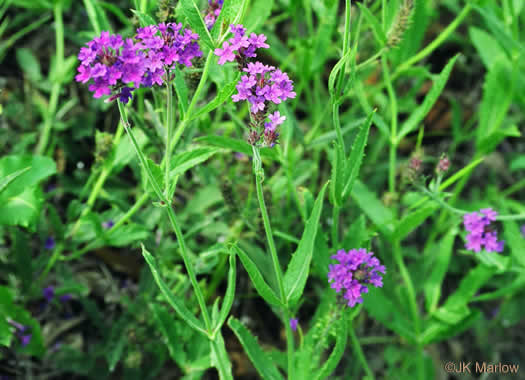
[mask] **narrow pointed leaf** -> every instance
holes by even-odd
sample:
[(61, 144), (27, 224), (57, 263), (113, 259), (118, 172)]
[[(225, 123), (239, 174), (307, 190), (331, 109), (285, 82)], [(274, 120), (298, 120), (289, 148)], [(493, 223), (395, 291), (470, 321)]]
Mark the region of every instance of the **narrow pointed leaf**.
[(447, 82), (456, 61), (459, 56), (458, 54), (451, 59), (449, 61), (440, 74), (439, 74), (434, 82), (432, 87), (425, 97), (423, 103), (414, 111), (400, 129), (398, 140), (399, 142), (404, 136), (418, 128), (420, 122), (422, 122), (442, 92)]
[(214, 330), (214, 335), (220, 329), (226, 320), (231, 309), (234, 300), (236, 285), (236, 256), (234, 252), (232, 252), (229, 259), (229, 263), (230, 265), (228, 275), (228, 283), (227, 288), (222, 305), (218, 318), (217, 324)]
[(235, 90), (241, 74), (238, 74), (233, 81), (225, 85), (220, 89), (215, 98), (208, 103), (190, 116), (188, 120), (189, 121), (193, 120), (212, 111), (221, 105), (229, 99)]
[(291, 259), (284, 277), (284, 283), (286, 299), (292, 303), (296, 302), (301, 296), (304, 290), (310, 267), (317, 232), (319, 225), (320, 217), (322, 209), (325, 191), (328, 183), (323, 186), (323, 187), (316, 200), (311, 214), (306, 224), (301, 240), (297, 249)]
[(214, 44), (211, 36), (208, 29), (205, 24), (203, 20), (199, 9), (196, 4), (194, 0), (180, 0), (182, 11), (188, 20), (190, 26), (193, 32), (199, 34), (201, 41), (207, 45), (210, 49), (214, 49)]
[(363, 158), (365, 154), (364, 152), (367, 142), (370, 128), (375, 110), (370, 113), (365, 123), (361, 126), (360, 130), (353, 143), (349, 157), (346, 163), (345, 176), (345, 182), (341, 200), (344, 202), (346, 198), (351, 192), (355, 181), (358, 177)]
[(158, 271), (154, 258), (146, 249), (142, 244), (142, 253), (146, 261), (149, 266), (155, 280), (155, 281), (168, 302), (182, 319), (193, 328), (206, 335), (208, 335), (203, 325), (187, 308), (182, 301), (174, 296), (169, 288), (162, 279)]
[(255, 264), (245, 252), (237, 246), (233, 246), (233, 248), (239, 257), (251, 280), (257, 291), (262, 298), (267, 302), (272, 305), (280, 307), (282, 306), (282, 302), (272, 289), (266, 282), (263, 276)]

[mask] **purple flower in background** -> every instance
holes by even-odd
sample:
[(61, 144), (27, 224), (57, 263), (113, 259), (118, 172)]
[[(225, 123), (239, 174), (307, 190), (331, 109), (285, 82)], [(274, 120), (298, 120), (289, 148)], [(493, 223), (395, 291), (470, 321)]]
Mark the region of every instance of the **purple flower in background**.
[(26, 335), (21, 335), (20, 338), (21, 344), (24, 348), (26, 346), (30, 343), (32, 336), (32, 334), (28, 334)]
[(50, 236), (46, 239), (44, 247), (46, 248), (44, 249), (50, 250), (54, 249), (56, 245), (54, 238)]
[(335, 289), (337, 293), (343, 291), (343, 297), (347, 302), (348, 306), (353, 307), (357, 303), (363, 303), (361, 295), (368, 292), (368, 285), (371, 284), (376, 287), (383, 287), (382, 274), (386, 274), (386, 269), (374, 255), (372, 252), (367, 252), (367, 250), (362, 248), (357, 250), (353, 249), (347, 252), (344, 250), (339, 250), (336, 255), (330, 257), (339, 263), (329, 265), (328, 281), (331, 285), (331, 288)]
[(233, 37), (224, 42), (222, 48), (217, 48), (214, 52), (219, 58), (218, 64), (222, 65), (227, 62), (237, 61), (238, 65), (241, 70), (246, 67), (248, 58), (256, 57), (256, 49), (263, 48), (269, 48), (269, 45), (265, 43), (266, 39), (266, 36), (262, 34), (258, 35), (253, 32), (249, 37), (245, 35), (246, 29), (241, 25), (232, 25), (230, 27), (230, 31), (233, 35)]
[(208, 30), (212, 29), (216, 21), (216, 20), (220, 14), (224, 0), (208, 0), (208, 8), (206, 12), (206, 14), (204, 18), (204, 21)]
[(51, 302), (54, 297), (55, 293), (55, 290), (53, 286), (48, 286), (43, 289), (43, 296), (49, 304), (49, 302)]
[(525, 238), (525, 224), (521, 226), (521, 233), (524, 238)]
[(292, 330), (295, 331), (297, 330), (298, 323), (298, 319), (294, 318), (290, 318), (289, 323)]
[(103, 228), (108, 229), (112, 228), (114, 225), (114, 221), (111, 219), (108, 220), (102, 223)]
[(463, 218), (463, 223), (467, 232), (469, 232), (466, 237), (466, 249), (476, 252), (480, 252), (483, 248), (488, 252), (502, 252), (504, 247), (504, 241), (498, 241), (497, 232), (490, 229), (491, 222), (495, 221), (498, 213), (491, 208), (486, 208), (476, 212), (465, 214)]
[(72, 299), (72, 295), (68, 293), (61, 295), (59, 299), (60, 299), (61, 302), (67, 302), (71, 300)]

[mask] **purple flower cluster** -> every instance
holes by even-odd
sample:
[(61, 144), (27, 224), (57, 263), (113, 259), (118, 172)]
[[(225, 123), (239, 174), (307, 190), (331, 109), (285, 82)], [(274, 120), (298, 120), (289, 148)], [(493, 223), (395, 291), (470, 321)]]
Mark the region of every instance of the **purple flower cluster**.
[(204, 17), (204, 21), (208, 29), (212, 29), (216, 21), (216, 20), (220, 14), (224, 0), (208, 0), (209, 7), (208, 5), (208, 7), (206, 16)]
[(483, 248), (488, 252), (503, 252), (504, 241), (498, 241), (497, 232), (490, 229), (491, 222), (495, 221), (498, 213), (490, 208), (486, 209), (482, 209), (478, 212), (469, 213), (464, 215), (464, 221), (463, 221), (465, 228), (469, 233), (466, 237), (467, 242), (465, 246), (469, 251), (480, 252)]
[(246, 29), (240, 24), (238, 25), (230, 25), (230, 30), (234, 36), (227, 41), (224, 42), (222, 48), (218, 48), (213, 52), (219, 57), (218, 64), (222, 65), (227, 62), (237, 61), (241, 69), (246, 66), (247, 59), (256, 57), (256, 49), (261, 48), (269, 48), (269, 45), (265, 43), (267, 37), (263, 34), (258, 35), (253, 32), (249, 37), (245, 35)]
[(152, 25), (137, 29), (135, 39), (128, 38), (124, 40), (120, 35), (114, 35), (105, 31), (98, 37), (87, 43), (87, 47), (82, 47), (78, 56), (81, 62), (76, 80), (83, 83), (90, 81), (89, 90), (93, 92), (96, 99), (104, 95), (112, 95), (108, 101), (118, 98), (122, 102), (127, 103), (131, 97), (134, 89), (141, 86), (150, 87), (154, 84), (162, 85), (166, 78), (162, 76), (177, 63), (190, 67), (192, 58), (203, 56), (198, 44), (199, 36), (188, 29), (182, 29), (182, 24), (170, 23), (162, 23), (158, 25)]
[(267, 37), (263, 34), (257, 35), (253, 33), (247, 38), (245, 28), (241, 25), (230, 25), (230, 30), (233, 34), (232, 38), (225, 42), (221, 48), (215, 49), (214, 53), (219, 57), (218, 63), (221, 65), (227, 62), (237, 61), (239, 70), (244, 73), (236, 87), (237, 93), (232, 96), (234, 103), (244, 100), (249, 101), (251, 121), (248, 142), (253, 145), (257, 145), (261, 138), (263, 146), (273, 147), (278, 140), (279, 134), (276, 128), (283, 123), (286, 118), (277, 111), (270, 115), (270, 106), (279, 104), (289, 98), (295, 98), (296, 94), (293, 90), (293, 83), (289, 78), (287, 74), (276, 68), (259, 62), (248, 62), (249, 58), (256, 57), (256, 48), (270, 48), (265, 42)]
[(372, 284), (376, 287), (381, 287), (383, 286), (381, 273), (385, 275), (386, 271), (385, 266), (381, 265), (380, 261), (370, 252), (363, 248), (359, 249), (353, 249), (347, 252), (344, 250), (339, 250), (336, 255), (330, 257), (336, 260), (340, 263), (329, 265), (328, 281), (331, 283), (331, 288), (335, 289), (337, 293), (344, 289), (343, 297), (347, 302), (348, 306), (353, 307), (357, 303), (363, 303), (361, 295), (368, 292), (368, 284)]
[(28, 331), (28, 327), (8, 318), (7, 320), (9, 324), (11, 324), (14, 328), (15, 326), (15, 332), (16, 336), (20, 339), (20, 342), (23, 347), (27, 346), (30, 342), (32, 337), (32, 334)]

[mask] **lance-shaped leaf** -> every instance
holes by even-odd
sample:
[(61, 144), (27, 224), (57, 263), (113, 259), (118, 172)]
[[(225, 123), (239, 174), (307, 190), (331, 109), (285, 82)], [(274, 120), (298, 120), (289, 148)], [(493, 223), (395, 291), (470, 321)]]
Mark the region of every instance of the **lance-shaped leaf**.
[(155, 281), (168, 302), (182, 319), (193, 328), (206, 335), (208, 334), (203, 325), (187, 308), (182, 301), (174, 296), (169, 288), (162, 279), (159, 273), (154, 257), (147, 251), (142, 244), (142, 253), (146, 261), (149, 266)]
[(328, 358), (316, 374), (314, 378), (317, 380), (322, 380), (328, 378), (336, 368), (342, 357), (345, 350), (347, 344), (348, 326), (348, 322), (346, 318), (341, 318), (339, 321), (339, 330), (336, 336), (336, 340), (335, 345), (331, 353)]
[(199, 34), (201, 41), (207, 45), (210, 49), (214, 49), (214, 44), (211, 36), (208, 29), (205, 24), (203, 20), (199, 9), (196, 4), (194, 0), (180, 0), (182, 11), (188, 20), (188, 22), (193, 32)]
[(248, 329), (241, 324), (243, 323), (232, 317), (228, 320), (228, 324), (238, 338), (247, 354), (257, 370), (264, 380), (282, 380), (283, 378), (275, 366), (270, 360), (266, 353), (261, 348), (256, 339)]
[(459, 55), (457, 55), (450, 59), (449, 61), (440, 74), (439, 74), (434, 82), (432, 87), (425, 97), (423, 102), (410, 116), (405, 122), (401, 128), (397, 140), (398, 142), (405, 136), (417, 128), (419, 124), (426, 116), (442, 92), (447, 82), (456, 61)]
[(288, 302), (295, 303), (301, 296), (304, 290), (310, 267), (316, 237), (320, 219), (325, 191), (328, 183), (323, 186), (323, 187), (316, 200), (311, 214), (307, 222), (301, 239), (298, 247), (289, 264), (284, 277), (284, 281), (285, 295)]
[(201, 108), (190, 116), (188, 120), (189, 121), (193, 120), (203, 115), (207, 114), (221, 105), (228, 100), (235, 90), (237, 83), (239, 82), (240, 74), (237, 74), (234, 80), (228, 83), (221, 88), (214, 99)]
[(226, 320), (228, 315), (230, 311), (234, 300), (236, 284), (236, 256), (234, 252), (230, 253), (229, 263), (230, 265), (228, 275), (228, 283), (227, 288), (222, 305), (218, 318), (217, 324), (214, 330), (212, 336), (212, 340), (214, 337), (218, 330), (219, 331)]
[(345, 166), (344, 186), (342, 196), (342, 200), (343, 202), (351, 192), (354, 184), (358, 176), (364, 155), (364, 151), (367, 143), (370, 128), (375, 110), (373, 110), (369, 115), (367, 119), (360, 129), (355, 139), (351, 149), (351, 152)]
[(247, 254), (241, 249), (235, 245), (231, 248), (235, 250), (248, 274), (252, 282), (260, 296), (267, 302), (272, 305), (280, 307), (282, 306), (282, 302), (272, 289), (266, 282), (263, 276), (255, 264)]

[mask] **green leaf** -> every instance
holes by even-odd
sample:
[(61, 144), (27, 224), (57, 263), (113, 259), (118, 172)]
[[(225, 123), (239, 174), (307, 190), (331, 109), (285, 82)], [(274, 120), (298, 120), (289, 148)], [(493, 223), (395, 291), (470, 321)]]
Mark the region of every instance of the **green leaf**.
[(201, 321), (200, 321), (189, 311), (181, 300), (173, 295), (171, 289), (165, 284), (160, 275), (157, 268), (154, 257), (145, 249), (144, 245), (141, 245), (142, 249), (142, 253), (146, 261), (149, 266), (155, 280), (155, 281), (168, 302), (181, 318), (190, 326), (203, 334), (208, 335), (208, 334)]
[(219, 331), (226, 320), (231, 309), (234, 299), (235, 295), (236, 281), (236, 256), (234, 252), (230, 253), (229, 263), (230, 265), (228, 275), (227, 288), (219, 315), (217, 323), (213, 333), (212, 338)]
[(485, 81), (483, 89), (483, 95), (479, 111), (479, 125), (477, 129), (476, 146), (483, 153), (487, 153), (494, 148), (492, 142), (499, 131), (504, 121), (513, 99), (514, 85), (516, 78), (516, 71), (506, 61), (498, 61), (485, 76)]
[(348, 328), (348, 321), (343, 316), (339, 321), (339, 326), (338, 331), (335, 337), (336, 338), (336, 342), (333, 350), (320, 369), (314, 377), (314, 379), (318, 380), (322, 380), (328, 378), (333, 372), (336, 368), (340, 361), (344, 353), (346, 346), (347, 342)]
[(184, 79), (184, 73), (180, 70), (178, 66), (176, 66), (176, 71), (174, 83), (175, 87), (176, 94), (178, 99), (178, 103), (181, 109), (181, 118), (184, 119), (186, 113), (189, 105), (188, 94), (189, 90)]
[[(160, 189), (164, 189), (164, 175), (159, 165), (149, 158), (147, 158), (147, 164), (153, 176), (154, 181), (158, 184)], [(143, 172), (142, 176), (144, 183), (144, 188), (146, 192), (154, 193), (154, 186), (149, 179), (148, 175), (146, 173), (145, 169), (143, 168)]]
[(453, 227), (439, 243), (434, 246), (432, 251), (433, 255), (430, 265), (429, 275), (424, 283), (423, 289), (425, 294), (426, 306), (429, 313), (433, 313), (435, 311), (441, 295), (442, 284), (448, 269), (453, 250), (454, 239), (457, 233), (457, 229)]
[(511, 254), (514, 259), (523, 267), (525, 267), (525, 238), (521, 234), (520, 229), (517, 223), (513, 221), (506, 221), (503, 223), (504, 229), (504, 233), (505, 239), (509, 246), (511, 250)]
[(188, 20), (188, 22), (193, 32), (199, 34), (201, 41), (205, 44), (211, 49), (215, 49), (214, 43), (208, 29), (205, 24), (203, 20), (199, 9), (196, 4), (194, 0), (180, 0), (182, 11)]
[[(446, 323), (455, 323), (461, 319), (466, 317), (468, 315), (467, 305), (480, 288), (491, 278), (496, 271), (493, 267), (489, 267), (483, 264), (479, 264), (479, 265), (469, 271), (469, 272), (460, 282), (459, 286), (453, 294), (448, 297), (444, 305), (436, 310), (432, 315)], [(456, 322), (448, 322), (452, 319), (456, 320)]]
[[(196, 142), (214, 146), (227, 149), (247, 155), (252, 157), (253, 153), (252, 146), (246, 142), (242, 140), (232, 138), (223, 136), (203, 136), (195, 139)], [(275, 161), (279, 161), (279, 157), (277, 152), (275, 149), (267, 148), (260, 149), (261, 157), (271, 159)]]
[[(36, 185), (44, 179), (56, 173), (56, 166), (53, 160), (47, 157), (42, 156), (22, 155), (11, 155), (0, 158), (0, 176), (2, 184), (11, 175), (24, 169), (24, 172), (9, 181), (9, 185), (7, 189), (3, 189), (0, 199), (5, 199), (27, 191), (29, 187)], [(29, 166), (30, 170), (26, 170)]]
[(240, 74), (237, 74), (234, 80), (227, 84), (222, 87), (221, 88), (215, 98), (190, 116), (189, 121), (193, 120), (201, 116), (209, 113), (224, 103), (233, 93), (240, 78)]
[(351, 195), (361, 209), (387, 237), (390, 238), (393, 232), (393, 225), (394, 217), (391, 211), (383, 205), (375, 195), (360, 181), (356, 179)]
[(265, 380), (283, 380), (282, 376), (258, 343), (256, 339), (248, 329), (241, 324), (243, 323), (232, 317), (228, 320), (228, 324), (239, 340), (248, 356), (261, 376)]
[(42, 80), (42, 76), (41, 71), (40, 64), (38, 60), (29, 48), (20, 48), (16, 50), (16, 58), (18, 63), (22, 69), (25, 75), (33, 82), (37, 82)]
[(393, 236), (394, 239), (401, 241), (409, 235), (413, 231), (418, 227), (429, 217), (435, 212), (438, 207), (437, 203), (426, 207), (420, 208), (404, 217), (397, 223)]
[(323, 205), (325, 191), (328, 184), (327, 182), (321, 190), (315, 202), (314, 207), (304, 229), (303, 235), (299, 243), (297, 250), (293, 255), (287, 268), (284, 279), (285, 296), (288, 302), (293, 304), (298, 301), (302, 294), (309, 274), (311, 260), (313, 255), (313, 251)]
[(13, 173), (8, 175), (0, 180), (0, 194), (6, 189), (11, 182), (21, 175), (32, 168), (29, 165), (28, 167), (18, 170)]
[(335, 82), (339, 73), (341, 69), (351, 57), (351, 56), (356, 54), (356, 49), (351, 49), (343, 56), (342, 56), (332, 69), (329, 76), (328, 87), (330, 95), (332, 98), (336, 98), (339, 94), (335, 94)]
[(19, 225), (28, 228), (35, 224), (40, 214), (42, 204), (44, 198), (41, 190), (36, 187), (30, 187), (22, 193), (12, 197), (5, 199), (5, 196), (0, 202), (0, 225)]
[(346, 163), (344, 180), (345, 184), (343, 189), (342, 200), (344, 202), (346, 198), (351, 192), (355, 182), (358, 177), (362, 161), (364, 156), (364, 152), (367, 142), (373, 115), (375, 114), (375, 110), (370, 113), (370, 114), (365, 122), (361, 127), (356, 137), (352, 146), (350, 155)]
[(186, 363), (185, 362), (184, 352), (180, 348), (180, 338), (177, 333), (175, 324), (170, 314), (165, 308), (160, 305), (154, 303), (150, 303), (150, 307), (157, 322), (157, 325), (162, 333), (166, 339), (168, 350), (172, 359), (182, 368)]
[(357, 3), (363, 15), (370, 25), (375, 38), (379, 43), (380, 47), (386, 46), (387, 39), (385, 34), (382, 28), (380, 23), (374, 15), (370, 12), (368, 8), (360, 3)]
[(176, 154), (172, 160), (171, 167), (173, 168), (170, 173), (171, 178), (181, 174), (193, 167), (198, 165), (206, 161), (212, 156), (221, 150), (216, 148), (210, 147), (198, 147), (188, 151)]
[[(242, 4), (243, 0), (224, 0), (220, 13), (211, 31), (211, 35), (216, 41), (223, 26), (224, 26), (227, 32), (229, 25), (233, 23), (241, 9)], [(240, 21), (236, 23), (241, 23)]]
[(134, 9), (130, 9), (136, 17), (137, 16), (138, 19), (140, 24), (140, 27), (143, 27), (151, 25), (155, 25), (158, 23), (149, 15), (141, 12)]
[(226, 351), (225, 344), (224, 340), (220, 331), (216, 336), (214, 341), (210, 340), (211, 360), (211, 364), (216, 368), (219, 373), (219, 380), (233, 380), (232, 371), (232, 367), (231, 362)]
[(250, 0), (251, 6), (247, 12), (244, 24), (247, 29), (248, 34), (254, 31), (259, 29), (270, 16), (274, 5), (275, 0)]
[(486, 68), (489, 69), (499, 60), (507, 60), (508, 58), (506, 53), (497, 40), (492, 36), (486, 32), (482, 30), (475, 27), (469, 27), (469, 35), (478, 53)]
[(439, 186), (439, 190), (443, 191), (463, 177), (470, 174), (470, 172), (484, 160), (484, 156), (472, 162), (448, 178)]
[(256, 289), (259, 294), (264, 300), (270, 304), (278, 307), (282, 307), (282, 302), (272, 289), (266, 282), (263, 276), (255, 264), (250, 258), (243, 250), (238, 247), (234, 245), (231, 249), (234, 249), (236, 253), (239, 257), (251, 280)]
[(425, 97), (423, 103), (418, 107), (416, 109), (404, 123), (400, 130), (397, 140), (398, 142), (409, 133), (418, 128), (420, 122), (424, 119), (435, 103), (442, 92), (447, 82), (456, 61), (459, 56), (458, 54), (451, 59), (449, 61), (440, 74), (439, 74), (434, 82), (432, 87)]

